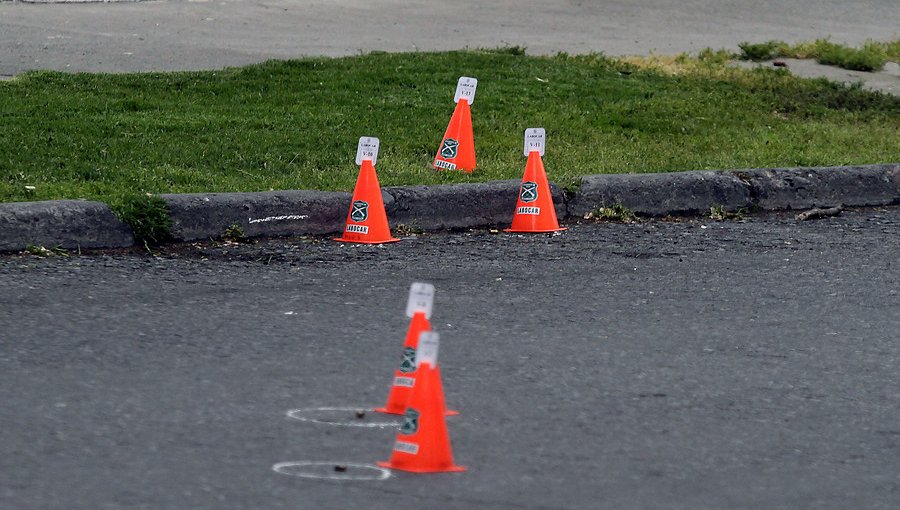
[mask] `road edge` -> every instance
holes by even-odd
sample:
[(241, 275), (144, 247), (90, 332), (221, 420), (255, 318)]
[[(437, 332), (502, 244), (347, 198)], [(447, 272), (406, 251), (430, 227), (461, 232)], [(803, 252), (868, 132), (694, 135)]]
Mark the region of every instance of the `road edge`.
[[(551, 188), (559, 219), (579, 218), (596, 208), (621, 204), (641, 216), (694, 216), (708, 213), (714, 205), (728, 211), (762, 211), (795, 210), (841, 205), (852, 207), (900, 205), (900, 163), (853, 166), (807, 167), (691, 171), (670, 173), (584, 175), (579, 186), (567, 191), (551, 182)], [(247, 193), (160, 194), (168, 208), (174, 241), (181, 242), (220, 239), (228, 228), (235, 225), (249, 237), (297, 236), (336, 233), (343, 229), (350, 199), (350, 193), (299, 190)], [(136, 243), (130, 227), (119, 220), (104, 203), (72, 200), (0, 203), (0, 252), (20, 251), (31, 245), (69, 249), (130, 247)], [(384, 187), (382, 193), (391, 227), (417, 231), (509, 226), (511, 222), (520, 180), (450, 185)]]

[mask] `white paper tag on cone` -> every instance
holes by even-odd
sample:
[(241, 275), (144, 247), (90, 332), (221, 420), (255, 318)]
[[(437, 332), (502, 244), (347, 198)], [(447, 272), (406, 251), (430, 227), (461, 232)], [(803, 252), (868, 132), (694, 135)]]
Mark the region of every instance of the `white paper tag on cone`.
[(437, 363), (439, 347), (439, 333), (432, 331), (424, 331), (420, 333), (416, 355), (416, 369), (423, 363), (427, 363), (432, 367), (436, 367)]
[(406, 311), (407, 317), (412, 318), (415, 313), (420, 311), (424, 313), (427, 319), (431, 319), (435, 289), (432, 284), (420, 282), (416, 282), (411, 285)]
[(453, 102), (458, 103), (460, 99), (466, 99), (471, 106), (474, 102), (477, 85), (477, 79), (469, 77), (461, 77), (459, 78)]
[(378, 138), (372, 137), (361, 137), (359, 140), (356, 157), (356, 164), (361, 165), (364, 160), (369, 160), (372, 162), (373, 166), (376, 165), (380, 142)]
[(529, 128), (525, 130), (524, 137), (524, 155), (528, 156), (531, 151), (538, 151), (543, 158), (545, 150), (545, 128)]

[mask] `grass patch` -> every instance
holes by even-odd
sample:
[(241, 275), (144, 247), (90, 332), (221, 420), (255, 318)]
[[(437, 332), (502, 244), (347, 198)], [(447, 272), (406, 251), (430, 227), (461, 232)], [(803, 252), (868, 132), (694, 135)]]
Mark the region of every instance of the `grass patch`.
[(772, 40), (767, 42), (759, 43), (755, 43), (743, 42), (738, 45), (741, 51), (739, 57), (744, 60), (760, 61), (774, 59), (774, 58), (788, 56), (784, 53), (788, 46), (784, 42)]
[(816, 58), (819, 63), (827, 65), (833, 65), (852, 70), (865, 71), (869, 72), (883, 69), (884, 65), (887, 61), (887, 57), (879, 51), (865, 46), (861, 49), (856, 49), (832, 43), (823, 42), (820, 47), (818, 54)]
[(168, 214), (166, 203), (162, 198), (148, 194), (127, 194), (115, 198), (110, 204), (111, 209), (121, 220), (132, 228), (136, 243), (149, 248), (171, 240), (171, 220)]
[[(523, 170), (522, 133), (526, 127), (545, 126), (549, 140), (544, 164), (554, 182), (571, 182), (585, 174), (789, 166), (814, 166), (900, 161), (900, 98), (824, 81), (799, 79), (783, 71), (730, 69), (722, 65), (723, 53), (710, 51), (697, 59), (675, 56), (671, 63), (686, 70), (673, 76), (662, 70), (597, 55), (528, 57), (520, 47), (497, 50), (391, 54), (381, 53), (341, 58), (309, 58), (214, 71), (130, 74), (73, 74), (32, 71), (0, 86), (0, 201), (81, 198), (107, 200), (147, 243), (158, 243), (167, 231), (156, 215), (161, 205), (145, 194), (293, 189), (352, 190), (359, 169), (353, 163), (358, 137), (368, 134), (382, 139), (378, 168), (381, 185), (436, 184), (520, 178)], [(459, 75), (477, 76), (480, 85), (473, 115), (479, 169), (472, 175), (434, 170), (429, 167), (453, 109), (452, 94)]]
[(855, 48), (831, 42), (827, 39), (820, 39), (813, 42), (805, 42), (791, 45), (781, 41), (774, 40), (761, 43), (754, 43), (744, 42), (738, 45), (741, 51), (738, 57), (745, 60), (757, 61), (785, 57), (807, 59), (814, 59), (821, 64), (832, 65), (847, 69), (872, 72), (883, 69), (886, 62), (891, 61), (900, 62), (900, 39), (884, 42), (868, 41), (859, 48)]

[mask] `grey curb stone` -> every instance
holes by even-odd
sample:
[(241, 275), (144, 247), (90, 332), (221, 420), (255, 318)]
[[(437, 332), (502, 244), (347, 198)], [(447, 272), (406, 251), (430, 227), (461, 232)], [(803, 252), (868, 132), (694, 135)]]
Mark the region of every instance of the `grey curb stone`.
[[(848, 206), (900, 205), (900, 163), (845, 167), (765, 169), (617, 175), (594, 175), (583, 177), (581, 188), (567, 201), (559, 187), (550, 183), (558, 218), (579, 217), (596, 208), (620, 203), (638, 214), (654, 216), (704, 214), (715, 204), (730, 210), (753, 208), (768, 210), (803, 209), (841, 204)], [(249, 237), (337, 233), (343, 229), (351, 199), (351, 193), (300, 190), (256, 193), (230, 193), (163, 195), (173, 222), (173, 236), (178, 242), (220, 238), (230, 225), (239, 225)], [(108, 248), (133, 246), (132, 230), (116, 218), (104, 203), (81, 201), (50, 201), (0, 204), (0, 251), (22, 250), (29, 244), (70, 248)], [(395, 187), (383, 188), (382, 195), (391, 226), (402, 224), (427, 230), (493, 226), (504, 227), (511, 223), (520, 180), (455, 185)]]
[[(388, 187), (383, 190), (393, 196), (393, 204), (386, 203), (386, 209), (391, 225), (401, 224), (426, 230), (482, 227), (489, 226), (509, 226), (512, 220), (521, 182), (520, 180), (510, 180), (479, 183), (433, 186)], [(551, 191), (558, 218), (563, 219), (566, 215), (566, 207), (562, 192), (555, 184), (551, 183)]]
[(875, 206), (896, 204), (900, 203), (900, 164), (882, 164), (878, 165), (832, 167), (737, 170), (730, 172), (748, 184), (751, 188), (754, 205), (763, 210), (808, 209), (813, 207), (832, 206), (842, 204), (848, 206)]
[(248, 237), (267, 236), (283, 236), (337, 232), (342, 230), (349, 208), (351, 193), (299, 190), (291, 191), (248, 193), (172, 194), (159, 195), (167, 204), (172, 222), (173, 237), (179, 241), (191, 241), (220, 238), (231, 225), (239, 225)]
[(713, 205), (720, 205), (729, 211), (750, 206), (752, 197), (749, 185), (734, 175), (721, 171), (690, 171), (674, 173), (589, 175), (584, 177), (580, 188), (568, 205), (569, 214), (580, 217), (598, 207), (609, 206), (619, 203), (638, 214), (650, 216), (683, 215), (707, 212)]
[(0, 204), (0, 251), (11, 251), (22, 250), (30, 244), (38, 246), (53, 247), (59, 246), (67, 249), (131, 247), (134, 243), (134, 237), (130, 227), (120, 221), (104, 203), (87, 201), (61, 200), (60, 201), (22, 202)]

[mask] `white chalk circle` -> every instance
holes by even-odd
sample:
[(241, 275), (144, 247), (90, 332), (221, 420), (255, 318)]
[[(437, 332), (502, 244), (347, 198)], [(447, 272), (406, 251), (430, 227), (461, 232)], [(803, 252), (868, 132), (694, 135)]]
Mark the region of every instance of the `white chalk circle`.
[(361, 407), (322, 407), (295, 409), (291, 410), (286, 413), (289, 418), (305, 422), (336, 426), (378, 428), (399, 428), (402, 419), (401, 415), (392, 420), (389, 415), (378, 413), (369, 408)]
[(349, 463), (338, 461), (294, 461), (276, 463), (272, 468), (276, 473), (310, 479), (345, 481), (382, 481), (390, 478), (391, 474), (389, 469), (370, 464)]

